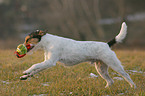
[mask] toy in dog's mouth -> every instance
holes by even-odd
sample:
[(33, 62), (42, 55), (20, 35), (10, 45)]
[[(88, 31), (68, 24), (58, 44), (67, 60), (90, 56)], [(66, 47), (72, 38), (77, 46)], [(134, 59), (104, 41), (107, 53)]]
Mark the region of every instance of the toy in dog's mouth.
[(25, 56), (27, 52), (28, 52), (35, 46), (32, 44), (28, 44), (25, 46), (24, 44), (20, 44), (20, 46), (19, 44), (15, 52), (15, 53), (18, 58), (21, 58)]

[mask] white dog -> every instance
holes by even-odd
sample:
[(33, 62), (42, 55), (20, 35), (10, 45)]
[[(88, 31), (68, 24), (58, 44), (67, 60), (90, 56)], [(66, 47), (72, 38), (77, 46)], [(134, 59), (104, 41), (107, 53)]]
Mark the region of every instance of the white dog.
[[(126, 36), (127, 32), (127, 27), (125, 23), (125, 21), (122, 25), (120, 32), (114, 39), (107, 43), (102, 42), (88, 41), (78, 41), (70, 39), (57, 36), (49, 34), (45, 32), (38, 30), (37, 31), (32, 33), (27, 36), (26, 36), (24, 44), (33, 44), (34, 46), (30, 51), (30, 53), (40, 48), (44, 50), (45, 61), (37, 64), (32, 65), (29, 69), (23, 72), (26, 75), (21, 76), (20, 79), (23, 80), (24, 80), (39, 72), (43, 70), (51, 67), (56, 65), (56, 62), (59, 61), (65, 64), (66, 65), (70, 66), (83, 62), (89, 61), (95, 63), (95, 66), (97, 71), (103, 79), (105, 79), (107, 83), (106, 87), (107, 87), (113, 84), (114, 81), (111, 79), (108, 73), (108, 67), (110, 67), (114, 70), (118, 72), (131, 86), (132, 87), (136, 87), (136, 86), (129, 76), (124, 70), (121, 64), (116, 55), (110, 48), (113, 44), (121, 42)], [(95, 62), (100, 62), (98, 63)]]

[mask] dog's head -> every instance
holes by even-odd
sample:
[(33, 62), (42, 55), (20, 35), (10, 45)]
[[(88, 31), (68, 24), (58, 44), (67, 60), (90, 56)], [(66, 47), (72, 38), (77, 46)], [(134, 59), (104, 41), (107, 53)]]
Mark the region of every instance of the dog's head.
[(29, 35), (25, 37), (25, 40), (24, 45), (31, 44), (33, 45), (33, 47), (41, 41), (42, 36), (46, 35), (46, 32), (39, 30), (37, 30), (33, 32), (29, 34)]

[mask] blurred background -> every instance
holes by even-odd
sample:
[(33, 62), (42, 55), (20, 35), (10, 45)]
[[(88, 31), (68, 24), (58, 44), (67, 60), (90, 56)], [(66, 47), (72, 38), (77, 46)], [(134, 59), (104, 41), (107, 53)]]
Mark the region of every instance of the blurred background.
[(126, 39), (124, 43), (118, 45), (114, 48), (127, 49), (137, 49), (135, 48), (144, 49), (145, 47), (145, 0), (0, 0), (0, 49), (7, 49), (16, 48), (19, 43), (23, 43), (26, 35), (33, 31), (37, 29), (42, 30), (48, 30), (50, 34), (52, 34), (83, 41), (88, 40), (98, 41), (102, 41), (106, 42), (115, 37), (119, 33), (121, 24), (124, 20), (128, 26), (128, 34)]

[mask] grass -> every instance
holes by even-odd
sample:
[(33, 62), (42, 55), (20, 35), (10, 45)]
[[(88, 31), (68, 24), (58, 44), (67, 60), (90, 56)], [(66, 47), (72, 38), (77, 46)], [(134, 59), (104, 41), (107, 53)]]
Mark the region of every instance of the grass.
[[(70, 67), (65, 67), (58, 63), (57, 66), (51, 68), (37, 74), (33, 77), (28, 79), (25, 81), (20, 81), (18, 77), (22, 76), (22, 72), (27, 69), (35, 63), (37, 63), (43, 61), (43, 52), (41, 51), (37, 52), (30, 56), (25, 56), (25, 57), (21, 59), (17, 59), (14, 55), (14, 50), (0, 50), (0, 92), (1, 96), (54, 96), (120, 96), (118, 95), (127, 96), (145, 96), (145, 51), (123, 51), (117, 50), (115, 51), (118, 57), (121, 61), (124, 68), (130, 75), (132, 79), (136, 84), (137, 85), (137, 89), (130, 88), (129, 84), (124, 80), (113, 80), (116, 82), (109, 88), (104, 88), (106, 84), (106, 83), (100, 76), (97, 78), (90, 78), (90, 73), (98, 74), (94, 67), (94, 65), (90, 65), (88, 62), (83, 63)], [(111, 78), (119, 76), (116, 74), (111, 74), (116, 72), (112, 70), (111, 69), (110, 67), (109, 72)], [(132, 72), (127, 70), (135, 70), (138, 72)]]

